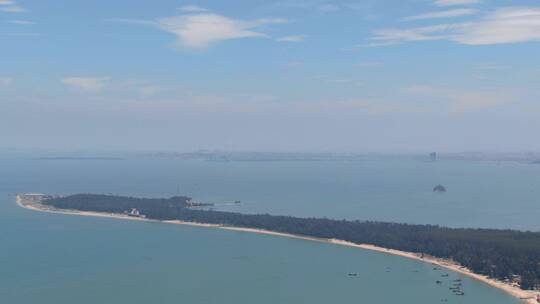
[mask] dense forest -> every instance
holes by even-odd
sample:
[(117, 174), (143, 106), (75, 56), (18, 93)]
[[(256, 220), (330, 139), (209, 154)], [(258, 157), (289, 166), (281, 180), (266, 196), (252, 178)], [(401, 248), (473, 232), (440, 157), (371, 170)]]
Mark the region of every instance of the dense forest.
[(540, 287), (540, 232), (527, 232), (511, 230), (450, 228), (431, 225), (417, 225), (379, 222), (338, 220), (323, 218), (303, 218), (262, 214), (255, 215), (189, 208), (190, 198), (178, 196), (165, 199), (151, 199), (89, 194), (80, 194), (45, 200), (43, 204), (62, 209), (74, 209), (84, 211), (123, 213), (135, 208), (148, 218), (160, 220), (178, 220), (263, 229), (320, 238), (333, 238), (352, 242), (369, 244), (399, 250), (426, 254), (455, 261), (477, 273), (503, 280), (512, 280), (519, 276), (522, 289), (536, 289)]

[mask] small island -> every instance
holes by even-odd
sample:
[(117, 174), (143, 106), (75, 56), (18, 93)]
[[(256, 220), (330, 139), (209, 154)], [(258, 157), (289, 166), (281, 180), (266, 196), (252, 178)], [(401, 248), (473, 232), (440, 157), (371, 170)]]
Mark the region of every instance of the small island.
[(194, 204), (191, 198), (183, 196), (176, 196), (168, 198), (141, 198), (95, 194), (80, 194), (65, 196), (57, 196), (37, 194), (22, 194), (17, 196), (18, 205), (25, 208), (47, 212), (116, 218), (146, 221), (158, 221), (167, 223), (192, 225), (297, 238), (373, 250), (402, 256), (431, 263), (439, 267), (444, 267), (485, 282), (532, 303), (536, 303), (537, 291), (540, 287), (540, 232), (529, 232), (510, 230), (460, 228), (450, 228), (431, 225), (420, 225), (366, 221), (352, 221), (321, 218), (305, 218), (264, 214), (245, 214), (196, 208), (205, 204)]
[(442, 185), (440, 184), (438, 185), (433, 188), (433, 192), (443, 193), (447, 191), (445, 187)]

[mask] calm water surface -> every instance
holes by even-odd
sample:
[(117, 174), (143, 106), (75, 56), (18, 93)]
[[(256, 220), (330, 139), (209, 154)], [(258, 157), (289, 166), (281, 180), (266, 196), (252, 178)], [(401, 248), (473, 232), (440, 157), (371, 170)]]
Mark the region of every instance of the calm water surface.
[[(187, 194), (201, 201), (222, 203), (240, 199), (244, 204), (234, 207), (222, 206), (221, 209), (250, 212), (421, 223), (435, 223), (453, 226), (494, 227), (540, 230), (538, 201), (540, 185), (540, 165), (451, 162), (426, 163), (409, 161), (381, 162), (215, 162), (141, 159), (127, 159), (119, 161), (44, 161), (5, 157), (0, 160), (0, 260), (0, 293), (3, 303), (226, 303), (396, 303), (417, 304), (438, 303), (445, 298), (450, 303), (519, 303), (514, 299), (484, 284), (464, 278), (465, 297), (454, 296), (449, 291), (450, 280), (458, 276), (452, 272), (442, 285), (435, 285), (442, 273), (423, 263), (377, 253), (332, 245), (236, 232), (153, 223), (145, 223), (39, 213), (18, 208), (14, 203), (14, 194), (18, 192), (72, 193), (92, 192), (152, 196)], [(431, 193), (432, 186), (441, 183), (450, 191), (442, 195)], [(346, 276), (350, 272), (358, 272), (358, 277)]]

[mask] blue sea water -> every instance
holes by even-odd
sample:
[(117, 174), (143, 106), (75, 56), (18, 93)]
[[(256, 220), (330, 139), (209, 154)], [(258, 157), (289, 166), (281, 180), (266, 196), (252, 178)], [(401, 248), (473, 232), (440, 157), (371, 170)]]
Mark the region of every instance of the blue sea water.
[[(184, 193), (204, 202), (224, 203), (241, 199), (241, 206), (219, 206), (220, 209), (253, 213), (265, 212), (273, 214), (439, 224), (451, 226), (486, 227), (540, 230), (540, 210), (537, 199), (540, 195), (540, 166), (511, 163), (389, 161), (365, 162), (214, 162), (167, 159), (131, 158), (116, 161), (100, 160), (37, 160), (19, 157), (2, 157), (0, 161), (0, 253), (0, 303), (83, 303), (337, 303), (437, 303), (446, 298), (449, 303), (519, 303), (515, 299), (482, 283), (463, 277), (465, 296), (453, 296), (448, 288), (451, 280), (459, 276), (453, 273), (440, 285), (435, 284), (443, 272), (433, 270), (430, 265), (393, 256), (334, 245), (237, 232), (154, 223), (146, 223), (40, 213), (18, 208), (14, 202), (14, 194), (22, 191), (64, 194), (87, 192), (159, 197)], [(449, 192), (442, 194), (432, 193), (435, 184), (444, 184)], [(358, 277), (348, 277), (349, 272), (359, 273)]]

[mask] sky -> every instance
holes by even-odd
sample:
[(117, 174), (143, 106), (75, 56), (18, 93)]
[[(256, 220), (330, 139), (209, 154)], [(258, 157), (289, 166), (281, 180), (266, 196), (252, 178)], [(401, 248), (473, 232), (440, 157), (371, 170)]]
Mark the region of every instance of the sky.
[(0, 149), (41, 149), (105, 151), (191, 151), (201, 149), (216, 149), (232, 151), (343, 152), (377, 152), (388, 153), (438, 151), (531, 152), (540, 151), (540, 3), (536, 0), (364, 0), (360, 1), (278, 0), (274, 1), (244, 0), (173, 1), (111, 0), (0, 0)]

